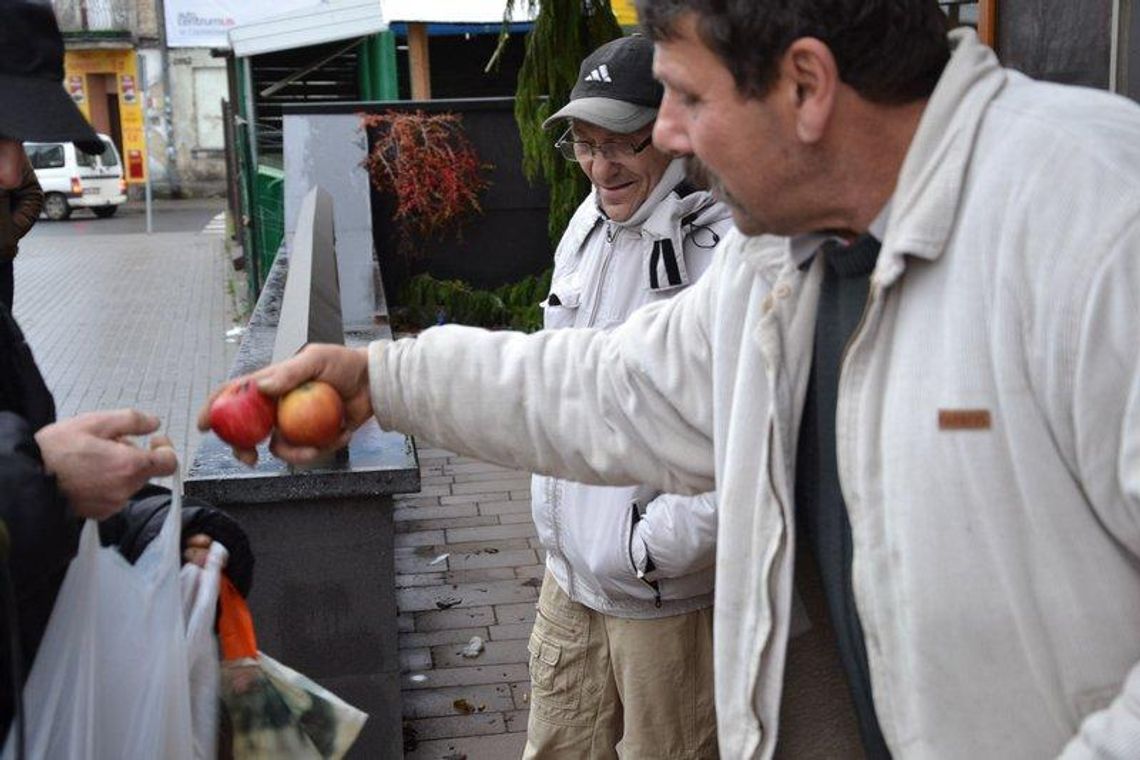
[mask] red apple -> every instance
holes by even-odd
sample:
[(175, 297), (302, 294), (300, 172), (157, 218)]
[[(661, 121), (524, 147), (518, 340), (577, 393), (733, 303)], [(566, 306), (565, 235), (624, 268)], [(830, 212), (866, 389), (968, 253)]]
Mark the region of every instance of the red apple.
[(237, 448), (252, 449), (269, 435), (275, 423), (275, 401), (261, 392), (253, 381), (246, 380), (242, 382), (232, 384), (223, 390), (209, 407), (209, 426), (224, 441)]
[(319, 448), (326, 448), (335, 442), (342, 432), (344, 421), (344, 403), (334, 387), (322, 381), (308, 381), (282, 396), (278, 404), (277, 428), (285, 441), (295, 446), (309, 446)]

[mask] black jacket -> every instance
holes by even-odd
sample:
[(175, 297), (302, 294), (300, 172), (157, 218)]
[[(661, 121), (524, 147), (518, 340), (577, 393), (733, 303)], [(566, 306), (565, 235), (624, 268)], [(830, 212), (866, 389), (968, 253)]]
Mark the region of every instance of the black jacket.
[[(47, 474), (34, 435), (41, 428), (55, 421), (55, 405), (20, 329), (7, 308), (0, 303), (0, 526), (0, 646), (0, 744), (4, 741), (13, 713), (13, 653), (7, 642), (13, 621), (7, 603), (14, 602), (20, 653), (20, 684), (27, 677), (69, 563), (77, 549), (80, 525), (53, 477)], [(169, 490), (149, 485), (136, 494), (124, 510), (99, 525), (102, 544), (115, 545), (133, 563), (157, 534), (170, 502)], [(201, 532), (221, 541), (231, 553), (225, 570), (242, 593), (247, 594), (252, 582), (253, 556), (244, 532), (231, 517), (203, 502), (187, 498), (183, 512), (183, 540)]]
[(0, 515), (8, 541), (0, 541), (0, 560), (7, 570), (0, 569), (0, 619), (3, 636), (0, 647), (0, 734), (5, 734), (13, 712), (12, 652), (8, 644), (11, 627), (7, 605), (13, 597), (18, 620), (17, 632), (21, 651), (19, 671), (25, 678), (48, 621), (57, 592), (77, 544), (78, 525), (54, 478), (44, 473), (42, 458), (33, 436), (37, 430), (55, 420), (54, 403), (20, 330), (5, 306), (0, 305)]
[[(196, 534), (206, 534), (226, 547), (230, 555), (224, 571), (242, 595), (247, 596), (252, 584), (254, 561), (247, 536), (237, 521), (226, 513), (199, 499), (184, 496), (182, 512), (182, 532), (183, 541)], [(116, 545), (127, 560), (134, 563), (146, 547), (159, 533), (171, 502), (170, 491), (160, 486), (148, 485), (133, 496), (127, 508), (100, 523), (100, 539), (104, 546)]]

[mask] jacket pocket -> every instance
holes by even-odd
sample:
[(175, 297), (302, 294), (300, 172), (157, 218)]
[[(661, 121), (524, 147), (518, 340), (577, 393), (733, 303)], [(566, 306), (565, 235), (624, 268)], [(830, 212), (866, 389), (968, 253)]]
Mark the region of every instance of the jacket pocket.
[(656, 609), (662, 607), (662, 596), (661, 583), (656, 573), (656, 568), (646, 549), (643, 561), (643, 567), (639, 567), (635, 549), (635, 541), (641, 540), (637, 535), (636, 527), (642, 518), (638, 503), (635, 499), (630, 506), (630, 517), (629, 530), (626, 542), (628, 553), (629, 565), (635, 576), (639, 580), (652, 592)]
[(544, 313), (544, 329), (558, 329), (574, 326), (580, 305), (582, 289), (576, 276), (570, 276), (552, 283), (550, 293), (546, 299), (540, 303)]

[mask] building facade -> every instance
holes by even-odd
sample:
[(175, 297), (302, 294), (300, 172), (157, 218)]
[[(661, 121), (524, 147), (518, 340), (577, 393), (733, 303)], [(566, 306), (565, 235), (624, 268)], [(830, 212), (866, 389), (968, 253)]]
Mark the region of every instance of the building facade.
[(225, 60), (212, 57), (208, 48), (167, 48), (163, 20), (163, 0), (52, 0), (65, 40), (65, 87), (97, 131), (107, 134), (121, 151), (129, 184), (140, 187), (149, 174), (157, 194), (176, 196), (202, 196), (222, 194), (226, 182), (222, 104), (227, 92)]

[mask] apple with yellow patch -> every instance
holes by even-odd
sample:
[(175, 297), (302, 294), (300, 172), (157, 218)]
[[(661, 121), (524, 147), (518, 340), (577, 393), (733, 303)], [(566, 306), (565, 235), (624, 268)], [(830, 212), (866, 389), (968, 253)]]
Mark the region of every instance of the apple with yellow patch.
[(277, 405), (277, 431), (289, 445), (325, 448), (332, 445), (341, 435), (344, 425), (345, 407), (340, 395), (333, 386), (322, 381), (315, 380), (304, 383), (281, 397)]

